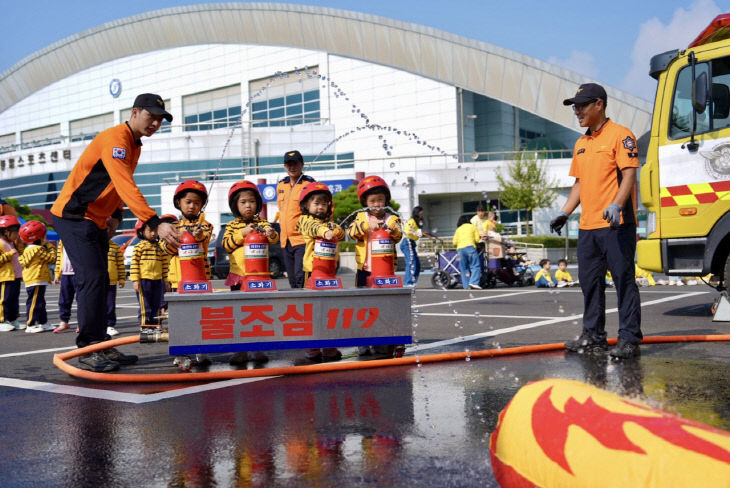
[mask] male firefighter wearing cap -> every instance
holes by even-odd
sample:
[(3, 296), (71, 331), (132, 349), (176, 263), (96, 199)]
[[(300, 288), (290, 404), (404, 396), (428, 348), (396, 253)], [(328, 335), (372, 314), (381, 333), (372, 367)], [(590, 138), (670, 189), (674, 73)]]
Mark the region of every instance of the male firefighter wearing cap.
[[(141, 136), (152, 136), (160, 127), (163, 118), (171, 122), (173, 117), (166, 109), (161, 96), (147, 93), (136, 96), (129, 121), (103, 131), (92, 140), (74, 166), (51, 210), (54, 226), (62, 241), (76, 274), (78, 289), (77, 297), (79, 332), (76, 341), (78, 348), (110, 338), (106, 333), (106, 287), (109, 279), (107, 269), (108, 231), (114, 231), (122, 218), (122, 201), (145, 225), (157, 230), (159, 236), (169, 244), (178, 244), (178, 232), (170, 223), (161, 223), (155, 211), (149, 206), (134, 181), (133, 176), (141, 151)], [(137, 356), (125, 355), (113, 348), (81, 356), (80, 368), (100, 372), (115, 370), (122, 364), (131, 364), (137, 361)]]
[(576, 352), (607, 350), (605, 326), (605, 276), (607, 269), (612, 273), (618, 297), (619, 321), (618, 344), (608, 353), (615, 358), (631, 358), (640, 352), (638, 345), (643, 337), (640, 328), (641, 317), (639, 292), (634, 277), (634, 261), (636, 242), (635, 189), (637, 169), (639, 165), (636, 138), (630, 130), (611, 121), (606, 115), (607, 96), (604, 88), (597, 84), (589, 83), (580, 86), (574, 98), (564, 100), (564, 105), (572, 105), (580, 126), (588, 129), (576, 142), (570, 172), (576, 181), (560, 214), (551, 221), (551, 229), (559, 234), (568, 217), (580, 203), (582, 209), (580, 218), (578, 248), (579, 279), (584, 298), (583, 328), (579, 338), (565, 343), (565, 349)]
[(284, 164), (287, 175), (277, 184), (277, 198), (280, 222), (280, 242), (286, 271), (291, 288), (303, 288), (305, 279), (303, 264), (306, 245), (305, 238), (298, 232), (298, 223), (301, 212), (299, 201), (300, 194), (305, 185), (316, 180), (302, 173), (304, 164), (302, 156), (299, 151), (294, 150), (286, 153), (284, 157)]

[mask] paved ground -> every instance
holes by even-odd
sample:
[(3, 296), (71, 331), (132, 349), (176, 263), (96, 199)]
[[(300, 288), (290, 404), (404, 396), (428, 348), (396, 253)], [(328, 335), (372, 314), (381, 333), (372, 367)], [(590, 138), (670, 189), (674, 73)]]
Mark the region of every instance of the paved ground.
[[(554, 353), (300, 376), (176, 385), (162, 384), (117, 386), (89, 383), (69, 377), (51, 365), (52, 354), (73, 347), (74, 333), (26, 334), (18, 331), (0, 334), (0, 430), (0, 468), (7, 486), (494, 486), (488, 455), (488, 438), (503, 407), (524, 383), (549, 376), (579, 379), (730, 431), (730, 350), (726, 343), (698, 343), (643, 346), (640, 359), (614, 363), (604, 357)], [(543, 290), (500, 287), (490, 291), (432, 290), (426, 275), (415, 293), (413, 319), (415, 344), (407, 354), (426, 354), (564, 341), (578, 334), (583, 299), (578, 289)], [(716, 292), (705, 286), (642, 288), (644, 335), (729, 333), (730, 324), (713, 323), (708, 311)], [(124, 346), (123, 350), (141, 355), (140, 363), (125, 372), (176, 372), (164, 344)], [(124, 289), (119, 298), (120, 329), (124, 335), (136, 333), (136, 301), (130, 289)], [(607, 301), (609, 335), (616, 335), (615, 297), (610, 289)], [(273, 352), (271, 366), (291, 364), (297, 351)], [(228, 369), (227, 355), (217, 355), (210, 370)], [(58, 288), (50, 286), (47, 296), (54, 319)]]

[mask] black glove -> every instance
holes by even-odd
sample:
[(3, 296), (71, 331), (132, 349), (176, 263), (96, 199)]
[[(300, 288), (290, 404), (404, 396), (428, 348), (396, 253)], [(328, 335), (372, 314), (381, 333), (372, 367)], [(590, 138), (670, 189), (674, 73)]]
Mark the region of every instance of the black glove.
[(558, 235), (562, 235), (561, 230), (567, 221), (568, 215), (564, 212), (559, 212), (561, 213), (550, 222), (550, 230), (558, 234)]

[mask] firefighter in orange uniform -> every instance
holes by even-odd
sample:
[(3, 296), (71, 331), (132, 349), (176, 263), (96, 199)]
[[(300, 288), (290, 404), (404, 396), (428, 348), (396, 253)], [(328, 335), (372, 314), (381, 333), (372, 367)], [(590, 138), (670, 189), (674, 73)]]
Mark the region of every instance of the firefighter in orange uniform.
[(284, 157), (284, 164), (287, 174), (277, 185), (277, 198), (280, 222), (280, 242), (284, 259), (284, 263), (291, 288), (303, 288), (305, 279), (303, 264), (305, 249), (305, 240), (298, 230), (298, 223), (301, 212), (299, 201), (300, 194), (305, 185), (316, 180), (302, 173), (304, 164), (302, 156), (298, 151), (294, 150), (286, 153)]
[(640, 328), (641, 317), (639, 292), (634, 278), (634, 261), (636, 245), (636, 173), (639, 166), (636, 138), (630, 130), (611, 121), (606, 115), (607, 94), (601, 85), (589, 83), (580, 86), (575, 97), (563, 101), (564, 105), (572, 105), (580, 126), (589, 129), (576, 143), (570, 173), (576, 179), (562, 211), (551, 223), (551, 229), (559, 234), (569, 215), (580, 205), (582, 209), (580, 218), (578, 248), (579, 280), (584, 297), (583, 331), (578, 338), (565, 343), (565, 349), (576, 352), (607, 349), (605, 326), (605, 276), (608, 269), (612, 272), (618, 300), (619, 329), (617, 345), (608, 352), (612, 357), (625, 359), (635, 356), (639, 350), (638, 344), (643, 337)]
[[(148, 204), (132, 178), (141, 152), (141, 136), (152, 136), (161, 126), (163, 118), (172, 122), (172, 115), (166, 111), (164, 102), (158, 94), (142, 94), (135, 99), (129, 121), (103, 131), (92, 140), (74, 166), (51, 210), (54, 228), (59, 234), (76, 274), (78, 289), (77, 297), (79, 332), (76, 340), (77, 346), (82, 347), (111, 338), (106, 333), (106, 287), (108, 282), (107, 261), (108, 244), (107, 219), (111, 231), (115, 230), (122, 218), (122, 201), (144, 223), (157, 230), (159, 236), (169, 244), (177, 245), (179, 238), (176, 230), (170, 223), (161, 223), (156, 213)], [(137, 361), (137, 356), (123, 354), (113, 348), (84, 355), (79, 358), (79, 367), (92, 371), (103, 372), (115, 370), (122, 364), (131, 364)]]

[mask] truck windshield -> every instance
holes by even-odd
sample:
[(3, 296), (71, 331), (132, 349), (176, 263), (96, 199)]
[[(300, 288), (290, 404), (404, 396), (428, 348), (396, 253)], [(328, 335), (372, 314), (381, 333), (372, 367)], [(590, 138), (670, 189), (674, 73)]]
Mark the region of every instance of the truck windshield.
[[(725, 128), (730, 127), (730, 57), (721, 57), (708, 62), (695, 64), (696, 77), (705, 72), (711, 81), (708, 109), (703, 113), (697, 115), (697, 124), (696, 135)], [(689, 137), (692, 127), (692, 81), (691, 66), (686, 66), (680, 70), (675, 88), (672, 109), (672, 117), (669, 132), (669, 138), (674, 139)]]
[[(691, 66), (686, 66), (680, 70), (675, 88), (669, 137), (675, 139), (689, 137), (692, 129), (692, 73)], [(709, 131), (709, 115), (707, 110), (703, 114), (697, 114), (697, 128), (696, 133), (703, 133)], [(707, 63), (698, 63), (695, 68), (697, 77), (703, 72), (706, 72), (709, 79), (709, 67)]]

